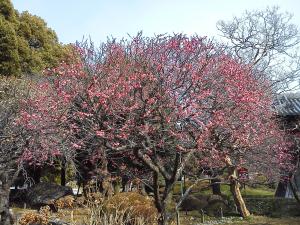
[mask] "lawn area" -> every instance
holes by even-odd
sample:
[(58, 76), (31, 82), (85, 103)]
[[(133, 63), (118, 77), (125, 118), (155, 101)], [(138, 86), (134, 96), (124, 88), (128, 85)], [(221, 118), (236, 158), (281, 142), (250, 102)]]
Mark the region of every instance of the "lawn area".
[(187, 216), (183, 215), (181, 218), (181, 225), (197, 225), (195, 224), (204, 225), (211, 225), (215, 224), (222, 225), (230, 225), (228, 224), (235, 225), (299, 225), (300, 223), (300, 218), (298, 217), (292, 217), (274, 218), (263, 216), (255, 216), (251, 215), (248, 219), (243, 219), (239, 217), (225, 217), (222, 219), (210, 218), (206, 218), (204, 222), (205, 223), (201, 223), (201, 218), (195, 214), (191, 213), (191, 214)]
[(279, 218), (273, 218), (262, 216), (251, 216), (249, 219), (245, 220), (236, 220), (230, 223), (220, 223), (223, 224), (227, 224), (244, 225), (299, 225), (300, 223), (300, 218), (295, 217)]
[[(260, 186), (255, 188), (247, 186), (245, 187), (247, 188), (241, 188), (241, 192), (244, 197), (273, 197), (275, 192), (275, 190), (264, 186)], [(200, 193), (206, 195), (210, 195), (212, 194), (212, 190), (209, 186), (209, 181), (203, 181), (197, 185), (192, 189), (192, 193), (196, 193), (198, 194)], [(229, 196), (231, 196), (229, 185), (222, 184), (221, 187), (221, 191), (224, 195)], [(180, 194), (180, 187), (181, 185), (179, 181), (175, 186), (174, 189), (174, 194)], [(189, 181), (185, 183), (187, 188), (193, 183)]]

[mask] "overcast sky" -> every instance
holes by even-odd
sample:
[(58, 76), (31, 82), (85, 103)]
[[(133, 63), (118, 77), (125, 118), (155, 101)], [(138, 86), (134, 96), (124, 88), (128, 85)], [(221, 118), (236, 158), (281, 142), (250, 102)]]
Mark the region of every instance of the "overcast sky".
[(107, 36), (111, 36), (119, 38), (124, 37), (128, 37), (127, 34), (134, 35), (139, 31), (143, 31), (145, 35), (150, 36), (154, 34), (181, 32), (188, 34), (197, 34), (210, 37), (217, 36), (216, 22), (221, 19), (228, 20), (234, 15), (239, 16), (244, 10), (261, 9), (275, 5), (280, 6), (282, 11), (287, 11), (294, 14), (293, 22), (300, 27), (300, 0), (195, 0), (105, 0), (12, 0), (15, 8), (21, 12), (26, 10), (33, 14), (40, 16), (47, 22), (48, 26), (55, 30), (61, 42), (66, 43), (72, 43), (78, 40), (82, 40), (83, 36), (88, 37), (89, 35), (96, 44), (106, 40)]

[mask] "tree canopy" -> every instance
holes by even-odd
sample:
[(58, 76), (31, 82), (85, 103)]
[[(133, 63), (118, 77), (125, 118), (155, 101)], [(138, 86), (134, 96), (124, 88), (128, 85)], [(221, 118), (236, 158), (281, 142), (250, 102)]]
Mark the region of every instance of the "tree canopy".
[[(83, 59), (76, 64), (70, 65), (61, 65), (53, 70), (47, 71), (50, 80), (41, 81), (31, 89), (36, 93), (23, 104), (17, 124), (25, 129), (30, 138), (22, 158), (26, 161), (48, 160), (55, 156), (66, 154), (70, 159), (75, 158), (78, 153), (83, 152), (94, 162), (101, 160), (103, 163), (116, 155), (128, 158), (132, 161), (138, 161), (152, 172), (153, 186), (156, 206), (161, 215), (160, 224), (164, 224), (166, 202), (170, 193), (186, 164), (194, 154), (198, 154), (200, 158), (198, 166), (221, 167), (235, 168), (246, 165), (252, 171), (264, 171), (267, 163), (272, 173), (288, 156), (283, 138), (272, 118), (271, 99), (266, 91), (265, 85), (255, 79), (250, 67), (238, 63), (223, 52), (216, 48), (207, 39), (196, 36), (188, 37), (183, 35), (159, 36), (152, 38), (145, 38), (140, 35), (129, 41), (109, 42), (102, 45), (99, 52), (92, 48), (78, 48), (78, 53)], [(161, 196), (157, 183), (159, 175), (163, 177), (166, 185)], [(234, 190), (237, 190), (236, 174), (229, 172)], [(239, 207), (239, 212), (246, 217), (249, 212)], [(235, 191), (236, 201), (241, 201), (241, 194)]]

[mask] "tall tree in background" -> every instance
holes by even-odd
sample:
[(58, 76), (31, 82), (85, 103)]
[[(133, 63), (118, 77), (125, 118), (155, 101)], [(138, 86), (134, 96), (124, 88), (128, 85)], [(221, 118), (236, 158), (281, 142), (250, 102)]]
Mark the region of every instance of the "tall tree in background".
[(0, 2), (0, 37), (1, 41), (0, 46), (1, 53), (0, 60), (0, 75), (5, 76), (12, 76), (10, 75), (18, 76), (22, 73), (29, 74), (35, 74), (41, 72), (44, 68), (57, 66), (61, 60), (67, 60), (70, 50), (69, 46), (65, 46), (59, 43), (56, 34), (52, 29), (48, 28), (46, 23), (43, 19), (28, 12), (24, 12), (20, 13), (13, 8), (13, 5), (10, 0), (4, 0)]
[(19, 74), (21, 70), (19, 54), (18, 53), (18, 47), (17, 36), (15, 31), (13, 25), (6, 20), (1, 16), (0, 17), (0, 75), (7, 76), (15, 75)]
[[(288, 13), (281, 13), (278, 7), (269, 7), (264, 10), (245, 11), (245, 13), (240, 17), (235, 17), (230, 21), (224, 21), (222, 20), (217, 23), (217, 27), (223, 37), (227, 39), (231, 54), (241, 62), (252, 65), (257, 74), (259, 74), (260, 78), (271, 80), (271, 87), (276, 91), (284, 91), (292, 89), (295, 85), (295, 83), (299, 84), (300, 70), (300, 57), (298, 52), (300, 39), (298, 27), (292, 23), (292, 14)], [(299, 81), (294, 83), (290, 84), (294, 81)]]
[(22, 72), (29, 73), (36, 73), (41, 71), (42, 69), (56, 65), (65, 57), (67, 52), (66, 49), (68, 47), (60, 45), (56, 34), (52, 29), (48, 28), (44, 20), (38, 16), (32, 15), (26, 11), (18, 15), (18, 21), (19, 21), (17, 30), (19, 45), (19, 52), (22, 70)]
[(1, 14), (4, 18), (6, 20), (12, 23), (16, 23), (17, 21), (16, 17), (16, 13), (12, 3), (11, 0), (2, 0), (0, 3), (0, 16)]

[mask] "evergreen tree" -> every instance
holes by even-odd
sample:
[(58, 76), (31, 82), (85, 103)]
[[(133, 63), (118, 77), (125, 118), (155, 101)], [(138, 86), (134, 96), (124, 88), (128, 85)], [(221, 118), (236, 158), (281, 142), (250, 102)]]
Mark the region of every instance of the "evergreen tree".
[(16, 17), (16, 12), (11, 1), (9, 0), (1, 0), (0, 3), (0, 16), (1, 14), (4, 18), (6, 20), (12, 23), (16, 23), (17, 22)]
[(11, 23), (10, 23), (3, 18), (3, 16), (0, 16), (0, 75), (7, 76), (20, 74), (20, 63), (18, 51), (18, 46), (17, 37), (14, 29)]
[(33, 15), (26, 11), (21, 13), (15, 10), (10, 0), (0, 0), (0, 16), (1, 20), (0, 31), (0, 75), (10, 76), (11, 75), (17, 76), (22, 73), (31, 74), (35, 74), (41, 72), (44, 68), (51, 67), (55, 67), (61, 61), (68, 58), (68, 54), (70, 51), (70, 46), (65, 46), (59, 43), (56, 33), (48, 27), (45, 21), (40, 17)]

